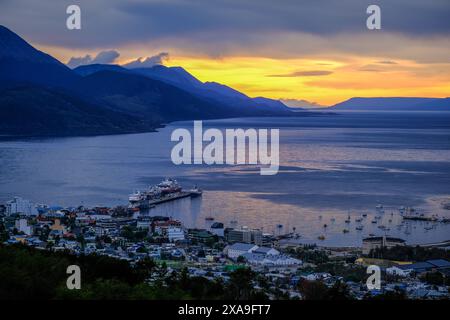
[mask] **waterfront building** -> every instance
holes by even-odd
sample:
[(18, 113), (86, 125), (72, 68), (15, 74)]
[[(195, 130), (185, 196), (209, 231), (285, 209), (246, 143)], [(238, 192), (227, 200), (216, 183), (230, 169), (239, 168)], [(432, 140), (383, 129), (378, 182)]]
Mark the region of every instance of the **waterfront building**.
[(212, 233), (220, 237), (224, 237), (224, 224), (220, 222), (215, 222), (211, 225), (210, 229)]
[(251, 244), (262, 245), (262, 241), (263, 237), (262, 235), (262, 231), (258, 229), (248, 229), (250, 228), (243, 226), (245, 227), (243, 227), (239, 229), (226, 229), (225, 232), (225, 237), (228, 243), (234, 243), (238, 242)]
[(384, 237), (371, 237), (363, 239), (363, 254), (369, 254), (371, 250), (378, 248), (389, 248), (387, 249), (397, 246), (402, 246), (406, 245), (406, 241), (402, 239), (398, 238), (390, 237), (382, 236)]

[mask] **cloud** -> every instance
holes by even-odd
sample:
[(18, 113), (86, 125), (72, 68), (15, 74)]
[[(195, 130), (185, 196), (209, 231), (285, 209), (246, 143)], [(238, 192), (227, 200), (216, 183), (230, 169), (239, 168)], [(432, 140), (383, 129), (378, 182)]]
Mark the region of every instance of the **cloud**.
[(320, 70), (310, 70), (308, 71), (298, 71), (286, 74), (281, 74), (267, 75), (270, 77), (292, 77), (311, 76), (322, 76), (329, 75), (333, 73), (332, 71)]
[(279, 100), (284, 103), (287, 106), (293, 108), (315, 108), (326, 107), (317, 103), (302, 99), (297, 99), (283, 98)]
[(381, 64), (393, 65), (398, 64), (397, 62), (389, 60), (383, 60), (379, 61), (376, 61), (376, 63)]
[(110, 64), (115, 62), (116, 60), (120, 55), (119, 51), (113, 50), (107, 50), (99, 52), (93, 59), (91, 55), (87, 54), (86, 56), (82, 57), (72, 57), (67, 64), (70, 68), (74, 68), (82, 65), (95, 64)]
[(67, 2), (48, 0), (33, 1), (25, 0), (1, 0), (0, 22), (33, 44), (48, 47), (90, 51), (94, 48), (117, 48), (124, 54), (134, 49), (133, 57), (143, 56), (148, 50), (169, 51), (173, 55), (199, 55), (213, 57), (240, 56), (259, 56), (280, 58), (319, 55), (323, 58), (334, 59), (338, 56), (353, 55), (373, 57), (375, 53), (379, 60), (407, 60), (448, 63), (450, 46), (450, 6), (448, 0), (425, 1), (421, 0), (376, 0), (382, 11), (382, 29), (377, 32), (366, 28), (367, 6), (374, 1), (363, 0), (328, 1), (324, 0), (309, 1), (285, 0), (281, 2), (270, 0), (218, 0), (214, 1), (202, 0), (129, 1), (115, 0), (77, 0), (82, 12), (82, 29), (74, 31), (66, 28), (64, 21)]
[(67, 66), (71, 68), (75, 68), (82, 65), (86, 65), (91, 63), (92, 59), (93, 58), (89, 55), (87, 55), (83, 57), (73, 57), (68, 61)]
[(156, 65), (162, 65), (165, 61), (169, 59), (169, 53), (165, 52), (162, 52), (158, 54), (153, 56), (144, 58), (140, 57), (137, 59), (133, 61), (126, 64), (122, 65), (123, 67), (131, 69), (136, 68), (147, 68), (152, 67)]
[(96, 57), (94, 58), (92, 63), (105, 64), (107, 64), (114, 63), (116, 60), (120, 55), (120, 53), (118, 51), (114, 50), (105, 50), (107, 51), (102, 51), (98, 53)]

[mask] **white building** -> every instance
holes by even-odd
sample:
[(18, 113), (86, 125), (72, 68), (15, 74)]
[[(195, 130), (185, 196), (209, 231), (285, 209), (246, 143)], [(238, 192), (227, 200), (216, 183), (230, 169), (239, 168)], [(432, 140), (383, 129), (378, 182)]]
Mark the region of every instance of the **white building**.
[(22, 232), (27, 235), (32, 235), (33, 232), (32, 227), (33, 226), (29, 226), (28, 223), (27, 219), (20, 219), (15, 221), (15, 226), (19, 232)]
[(220, 237), (224, 237), (224, 224), (219, 222), (215, 222), (211, 225), (210, 229), (211, 233), (212, 233)]
[(273, 267), (301, 265), (302, 261), (298, 259), (293, 258), (286, 255), (277, 254), (275, 255), (267, 255), (259, 253), (246, 253), (242, 255), (246, 260), (249, 264), (262, 266)]
[(182, 228), (178, 227), (171, 226), (167, 228), (167, 235), (170, 242), (174, 242), (184, 240), (185, 238), (184, 230)]
[(280, 253), (279, 251), (273, 248), (269, 247), (258, 247), (257, 249), (252, 252), (256, 254), (270, 255), (272, 256), (279, 255)]
[(31, 215), (36, 215), (37, 211), (33, 206), (31, 202), (20, 197), (14, 197), (14, 199), (6, 203), (6, 215), (18, 214)]
[(235, 243), (225, 248), (227, 256), (231, 259), (235, 259), (240, 256), (246, 253), (250, 253), (255, 250), (258, 249), (258, 246), (253, 244), (241, 243)]
[(398, 276), (405, 277), (409, 276), (412, 271), (413, 270), (409, 269), (401, 268), (397, 266), (393, 266), (386, 269), (386, 273), (390, 275), (394, 275)]

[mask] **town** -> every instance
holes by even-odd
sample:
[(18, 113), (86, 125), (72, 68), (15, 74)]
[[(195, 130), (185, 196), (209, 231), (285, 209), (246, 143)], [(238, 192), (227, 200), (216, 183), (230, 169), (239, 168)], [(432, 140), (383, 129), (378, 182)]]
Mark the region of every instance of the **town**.
[[(184, 227), (183, 222), (161, 216), (136, 216), (134, 209), (124, 206), (110, 207), (88, 207), (66, 208), (55, 206), (33, 205), (30, 201), (17, 197), (0, 206), (0, 247), (21, 245), (45, 251), (70, 253), (77, 256), (86, 255), (106, 256), (136, 264), (145, 259), (150, 259), (159, 265), (167, 267), (168, 274), (174, 271), (185, 270), (190, 277), (203, 277), (210, 280), (218, 279), (227, 282), (236, 270), (249, 269), (257, 275), (253, 283), (253, 289), (260, 292), (270, 299), (321, 299), (333, 293), (352, 299), (374, 299), (378, 297), (390, 297), (406, 299), (448, 299), (450, 281), (449, 242), (445, 242), (428, 247), (410, 247), (401, 239), (383, 236), (365, 238), (360, 248), (332, 248), (286, 242), (283, 237), (264, 233), (260, 230), (247, 227), (226, 228), (222, 222), (214, 222), (209, 229), (193, 229)], [(379, 265), (382, 271), (380, 289), (368, 290), (366, 283), (368, 277), (367, 270), (368, 265)]]

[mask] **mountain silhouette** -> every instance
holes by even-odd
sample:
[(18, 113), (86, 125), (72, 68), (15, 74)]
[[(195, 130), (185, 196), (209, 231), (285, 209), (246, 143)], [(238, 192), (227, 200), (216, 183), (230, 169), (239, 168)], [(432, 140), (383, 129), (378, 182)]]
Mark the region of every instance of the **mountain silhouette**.
[(0, 26), (0, 135), (80, 135), (151, 131), (165, 123), (176, 120), (206, 119), (231, 117), (278, 115), (289, 115), (290, 111), (283, 108), (263, 105), (257, 108), (251, 99), (242, 94), (244, 99), (235, 103), (229, 94), (233, 89), (220, 85), (202, 83), (182, 68), (158, 66), (151, 68), (151, 76), (147, 70), (129, 70), (119, 66), (99, 64), (79, 67), (72, 70), (51, 56), (34, 48), (24, 40), (6, 27)]

